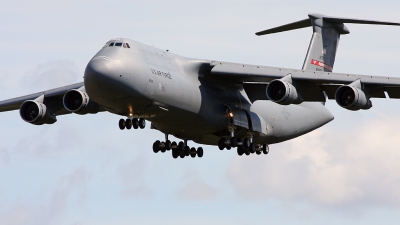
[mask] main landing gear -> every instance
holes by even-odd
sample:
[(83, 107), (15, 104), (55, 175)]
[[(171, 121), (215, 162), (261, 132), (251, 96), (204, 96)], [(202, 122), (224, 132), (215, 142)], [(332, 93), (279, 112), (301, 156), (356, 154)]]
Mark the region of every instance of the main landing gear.
[(218, 145), (219, 149), (222, 150), (226, 149), (229, 150), (233, 147), (237, 147), (237, 152), (240, 157), (244, 154), (249, 155), (255, 153), (260, 156), (261, 153), (268, 154), (269, 152), (269, 148), (267, 144), (259, 145), (261, 144), (254, 144), (251, 137), (249, 138), (242, 139), (238, 139), (234, 137), (232, 137), (228, 139), (224, 137), (223, 137), (219, 140)]
[(141, 128), (139, 129), (144, 129), (146, 125), (146, 122), (144, 118), (139, 118), (141, 119), (135, 118), (131, 119), (129, 118), (127, 119), (120, 119), (119, 122), (119, 127), (121, 130), (128, 129), (128, 130), (132, 128), (136, 129)]
[(172, 157), (175, 158), (179, 158), (177, 157), (183, 158), (187, 156), (189, 156), (193, 158), (197, 157), (196, 156), (201, 158), (203, 155), (203, 148), (198, 146), (197, 151), (195, 147), (190, 148), (187, 144), (187, 140), (183, 141), (185, 142), (180, 141), (177, 145), (176, 141), (172, 142), (169, 140), (167, 134), (165, 143), (164, 141), (161, 142), (158, 140), (153, 143), (153, 149), (154, 153), (162, 152), (163, 153), (167, 151), (172, 150)]

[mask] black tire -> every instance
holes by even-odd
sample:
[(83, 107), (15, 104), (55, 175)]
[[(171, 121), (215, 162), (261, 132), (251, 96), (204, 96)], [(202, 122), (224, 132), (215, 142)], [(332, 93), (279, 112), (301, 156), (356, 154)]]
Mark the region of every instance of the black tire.
[(156, 140), (153, 144), (153, 149), (154, 153), (158, 153), (160, 149), (159, 147), (160, 143), (161, 142), (157, 140), (157, 142)]
[(185, 156), (184, 152), (181, 152), (180, 154), (180, 158), (184, 158)]
[(144, 118), (140, 118), (139, 121), (139, 127), (142, 129), (144, 129), (146, 124), (146, 122)]
[(220, 150), (222, 150), (226, 147), (225, 142), (226, 142), (226, 138), (224, 137), (222, 137), (218, 142), (218, 146)]
[(250, 146), (250, 140), (247, 138), (245, 138), (243, 142), (243, 145), (244, 149), (248, 149)]
[(250, 155), (250, 151), (249, 150), (245, 150), (245, 152), (244, 152), (247, 156)]
[(193, 158), (195, 158), (197, 153), (195, 148), (193, 146), (190, 150), (190, 156)]
[(174, 148), (176, 149), (178, 146), (176, 142), (174, 142), (176, 141), (172, 142), (171, 147), (171, 149), (175, 149)]
[(177, 148), (179, 153), (180, 153), (184, 151), (184, 143), (181, 141), (180, 141)]
[(251, 143), (249, 149), (250, 153), (252, 153), (252, 154), (256, 152), (255, 148), (255, 144), (253, 143)]
[(237, 148), (237, 152), (239, 156), (242, 156), (244, 153), (243, 147), (242, 146), (238, 146)]
[(126, 129), (125, 128), (125, 120), (124, 119), (120, 119), (119, 122), (119, 128), (122, 130)]
[(259, 155), (263, 152), (261, 151), (256, 151), (256, 154)]
[(227, 146), (226, 147), (227, 150), (231, 150), (231, 146), (229, 145)]
[(161, 145), (165, 147), (161, 147), (161, 149), (160, 149), (163, 154), (166, 150), (165, 143), (166, 142), (161, 142)]
[(201, 147), (200, 146), (197, 150), (197, 155), (200, 159), (203, 155), (203, 148)]
[(185, 146), (184, 149), (185, 156), (189, 156), (190, 154), (190, 147), (189, 146)]
[(138, 129), (138, 123), (139, 125), (138, 120), (139, 119), (135, 118), (133, 119), (132, 120), (132, 126), (134, 129)]
[(269, 152), (269, 146), (265, 144), (263, 146), (263, 152), (264, 154), (268, 154)]
[(172, 157), (176, 159), (179, 155), (180, 154), (178, 154), (176, 149), (172, 149)]
[(172, 144), (170, 140), (168, 140), (165, 142), (165, 146), (166, 150), (171, 150), (172, 146)]
[(234, 137), (231, 137), (230, 142), (231, 143), (230, 146), (233, 147), (237, 147), (238, 140)]
[(128, 130), (132, 128), (132, 120), (130, 119), (126, 119), (125, 122), (125, 126), (127, 130), (128, 128)]

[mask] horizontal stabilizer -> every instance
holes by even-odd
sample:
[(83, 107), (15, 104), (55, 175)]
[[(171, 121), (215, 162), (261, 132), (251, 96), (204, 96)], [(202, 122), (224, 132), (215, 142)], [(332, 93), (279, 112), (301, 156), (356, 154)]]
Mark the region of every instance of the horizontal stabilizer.
[(391, 25), (400, 26), (400, 23), (388, 22), (381, 21), (367, 20), (358, 19), (346, 18), (340, 18), (325, 16), (323, 16), (323, 19), (326, 21), (333, 23), (347, 23), (362, 24), (381, 25)]
[[(308, 14), (309, 18), (288, 24), (273, 28), (262, 31), (256, 33), (257, 36), (263, 35), (281, 32), (293, 30), (308, 27), (313, 26), (312, 20), (313, 21), (314, 19), (314, 26), (325, 27), (328, 25), (322, 22), (324, 21), (333, 24), (340, 24), (347, 23), (360, 24), (383, 25), (391, 25), (400, 26), (400, 23), (369, 20), (358, 19), (348, 18), (332, 17), (319, 14)], [(316, 20), (322, 20), (317, 22)]]
[(312, 25), (310, 19), (305, 19), (300, 21), (299, 21), (288, 24), (273, 28), (262, 31), (256, 33), (256, 35), (263, 35), (275, 33), (281, 32), (298, 29), (302, 28), (309, 27)]

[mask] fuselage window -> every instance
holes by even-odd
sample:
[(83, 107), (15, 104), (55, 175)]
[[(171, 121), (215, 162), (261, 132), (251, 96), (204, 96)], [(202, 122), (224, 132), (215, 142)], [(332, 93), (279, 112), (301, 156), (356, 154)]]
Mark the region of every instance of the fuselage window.
[(115, 46), (122, 46), (122, 43), (115, 43)]
[(108, 45), (110, 46), (114, 46), (114, 42), (113, 42)]

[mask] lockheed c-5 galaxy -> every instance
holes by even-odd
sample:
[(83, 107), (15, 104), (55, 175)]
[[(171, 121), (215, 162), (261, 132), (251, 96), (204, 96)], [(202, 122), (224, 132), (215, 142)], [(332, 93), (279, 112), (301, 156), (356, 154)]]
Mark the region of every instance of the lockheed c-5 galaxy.
[[(18, 109), (23, 120), (34, 125), (52, 124), (57, 121), (57, 116), (72, 113), (81, 114), (96, 113), (105, 111), (125, 117), (119, 120), (119, 129), (144, 128), (147, 120), (151, 122), (151, 128), (158, 130), (165, 134), (165, 140), (153, 142), (153, 152), (172, 150), (173, 158), (188, 156), (203, 157), (203, 148), (190, 148), (187, 144), (188, 139), (201, 144), (216, 145), (222, 150), (236, 147), (239, 155), (254, 153), (269, 153), (269, 144), (281, 142), (300, 136), (320, 127), (329, 122), (334, 118), (325, 106), (326, 99), (335, 99), (338, 105), (348, 110), (366, 110), (372, 107), (371, 98), (386, 98), (385, 91), (390, 98), (400, 98), (400, 78), (336, 73), (332, 72), (340, 35), (350, 33), (344, 23), (374, 24), (383, 25), (400, 25), (396, 23), (333, 17), (316, 14), (308, 14), (309, 18), (256, 33), (262, 35), (309, 27), (313, 27), (313, 34), (302, 69), (289, 69), (187, 58), (124, 38), (118, 38), (108, 41), (98, 53), (88, 63), (84, 73), (84, 82), (66, 86), (0, 102), (0, 111), (14, 110)], [(169, 141), (169, 134), (183, 140), (178, 143)]]

